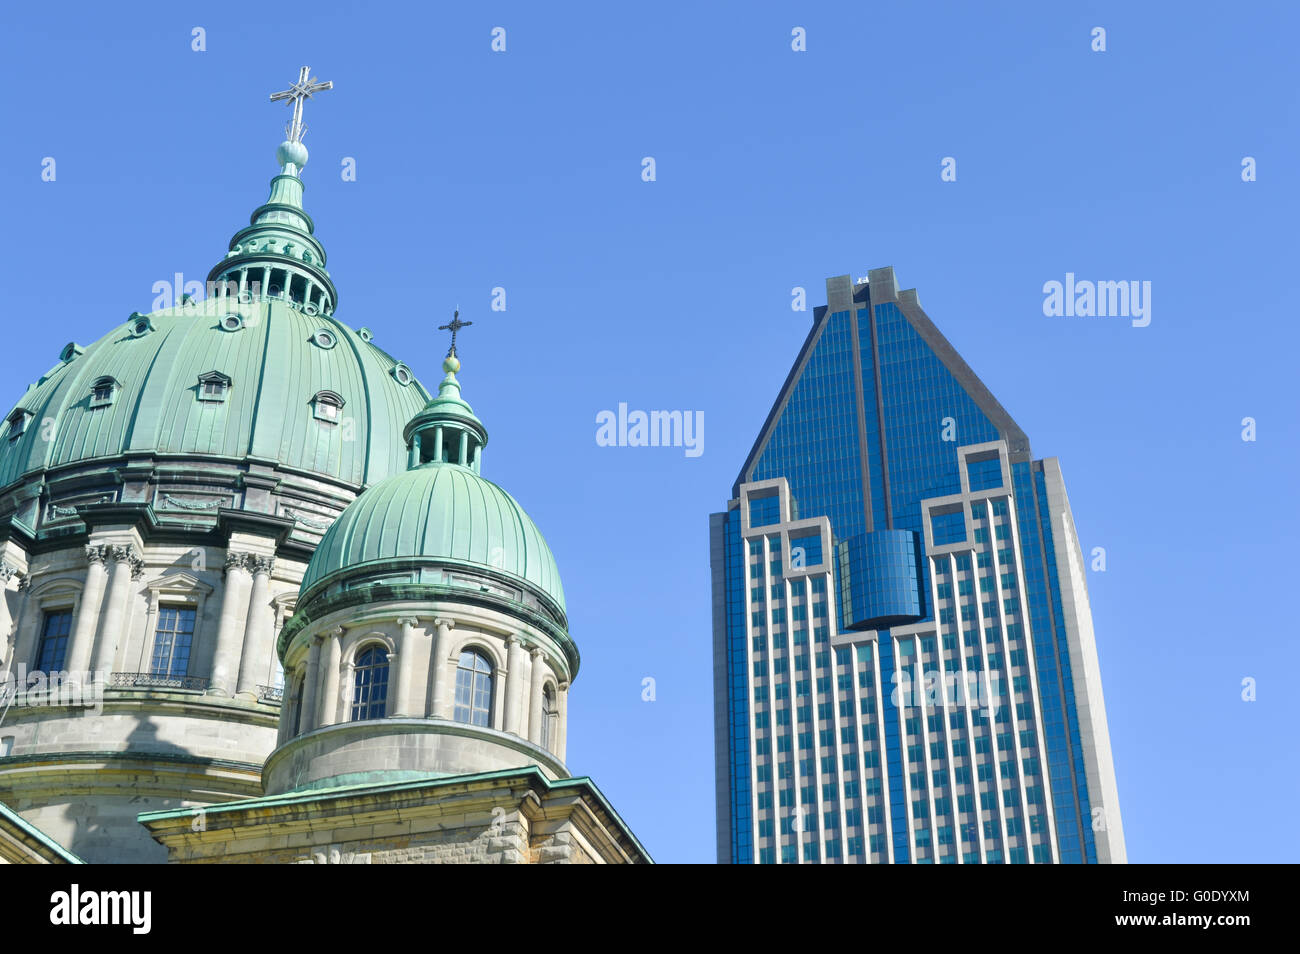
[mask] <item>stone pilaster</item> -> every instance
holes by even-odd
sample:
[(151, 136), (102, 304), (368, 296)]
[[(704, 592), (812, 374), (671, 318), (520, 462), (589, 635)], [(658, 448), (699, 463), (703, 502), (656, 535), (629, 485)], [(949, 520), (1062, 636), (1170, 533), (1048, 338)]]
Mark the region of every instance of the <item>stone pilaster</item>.
[(545, 668), (544, 653), (535, 647), (531, 652), (531, 681), (529, 695), (528, 720), (528, 739), (536, 744), (546, 746), (548, 741), (542, 738), (544, 675)]
[(557, 725), (555, 730), (556, 736), (551, 749), (560, 760), (564, 762), (567, 745), (567, 694), (569, 687), (569, 682), (561, 682), (557, 688), (557, 696), (556, 700), (557, 710)]
[(299, 735), (309, 733), (317, 726), (318, 696), (318, 689), (320, 673), (321, 643), (322, 636), (311, 636), (309, 640), (308, 654), (300, 707), (301, 714), (298, 719)]
[(89, 545), (84, 548), (88, 565), (85, 581), (72, 628), (66, 662), (66, 669), (71, 672), (83, 672), (89, 670), (93, 649), (95, 636), (108, 577), (106, 562), (109, 556), (109, 548), (102, 545)]
[(123, 638), (127, 613), (130, 583), (142, 570), (142, 560), (133, 545), (111, 545), (110, 552), (111, 568), (109, 572), (108, 595), (98, 627), (92, 666), (94, 671), (107, 674), (114, 671), (118, 647)]
[(524, 669), (526, 653), (518, 636), (511, 635), (506, 638), (507, 656), (507, 667), (502, 730), (518, 735), (525, 735), (525, 730), (521, 723), (521, 696), (524, 686)]
[(238, 676), (244, 635), (242, 630), (246, 622), (246, 603), (251, 576), (249, 567), (254, 559), (250, 554), (229, 551), (225, 563), (225, 580), (209, 692), (230, 697), (234, 694)]
[[(415, 712), (412, 700), (412, 688), (415, 640), (414, 629), (418, 624), (418, 619), (413, 617), (399, 617), (396, 621), (400, 628), (400, 637), (396, 654), (390, 654), (390, 672), (393, 672), (395, 681), (394, 690), (388, 708), (388, 714), (396, 716), (409, 717), (423, 715), (423, 712)], [(395, 669), (392, 665), (392, 655), (397, 656)]]
[(274, 630), (274, 611), (270, 603), (269, 581), (274, 562), (273, 558), (256, 557), (249, 561), (252, 578), (251, 590), (245, 624), (238, 672), (237, 693), (255, 699), (258, 685), (265, 679), (269, 682), (270, 674), (267, 669), (271, 656)]
[(455, 625), (454, 620), (447, 618), (439, 618), (434, 621), (436, 633), (433, 647), (431, 669), (432, 668), (430, 718), (451, 719), (450, 683), (449, 668), (446, 657), (450, 648), (450, 631)]
[(12, 656), (14, 623), (9, 608), (8, 599), (6, 593), (10, 580), (20, 571), (6, 562), (0, 562), (0, 667), (12, 669)]
[(340, 693), (341, 645), (344, 632), (343, 627), (335, 627), (325, 635), (319, 663), (321, 668), (319, 699), (316, 723), (317, 728), (332, 725), (339, 721)]

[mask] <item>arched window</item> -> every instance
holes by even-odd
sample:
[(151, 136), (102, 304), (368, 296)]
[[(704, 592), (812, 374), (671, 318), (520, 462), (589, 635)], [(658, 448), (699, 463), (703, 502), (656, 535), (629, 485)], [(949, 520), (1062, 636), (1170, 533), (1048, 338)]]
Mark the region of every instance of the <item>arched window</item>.
[(485, 656), (475, 650), (465, 650), (460, 654), (457, 672), (454, 714), (455, 721), (486, 727), (490, 727), (492, 700), (492, 666)]
[(548, 685), (543, 690), (541, 721), (540, 744), (545, 748), (554, 749), (554, 734), (557, 730), (558, 720), (555, 691), (552, 686)]
[(387, 648), (380, 646), (374, 646), (361, 653), (357, 660), (354, 672), (353, 697), (351, 720), (356, 721), (383, 717), (385, 712), (389, 665)]

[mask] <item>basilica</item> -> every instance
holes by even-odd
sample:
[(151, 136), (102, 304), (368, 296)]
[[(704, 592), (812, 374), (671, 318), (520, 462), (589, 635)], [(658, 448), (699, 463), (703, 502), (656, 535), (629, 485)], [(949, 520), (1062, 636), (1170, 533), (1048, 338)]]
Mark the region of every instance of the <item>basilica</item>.
[(208, 275), (209, 295), (148, 314), (133, 313), (92, 344), (65, 343), (52, 367), (29, 386), (0, 426), (0, 863), (649, 863), (650, 856), (590, 778), (572, 775), (565, 762), (569, 693), (580, 666), (556, 561), (539, 529), (512, 495), (483, 476), (488, 430), (462, 395), (456, 334), (469, 324), (454, 315), (436, 394), (368, 328), (343, 323), (325, 252), (303, 203), (303, 103), (328, 87), (304, 70), (290, 90), (272, 96), (294, 110), (268, 196)]

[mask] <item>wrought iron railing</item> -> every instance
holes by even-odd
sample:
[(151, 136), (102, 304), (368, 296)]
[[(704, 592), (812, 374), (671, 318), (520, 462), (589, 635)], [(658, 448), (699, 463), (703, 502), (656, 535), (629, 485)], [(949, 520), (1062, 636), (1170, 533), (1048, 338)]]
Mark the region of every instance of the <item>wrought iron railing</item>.
[(260, 685), (255, 688), (257, 688), (257, 696), (259, 702), (271, 704), (281, 704), (283, 700), (283, 686), (268, 686)]
[(203, 691), (207, 689), (210, 680), (204, 678), (152, 673), (113, 672), (110, 677), (109, 686), (115, 688), (159, 688)]

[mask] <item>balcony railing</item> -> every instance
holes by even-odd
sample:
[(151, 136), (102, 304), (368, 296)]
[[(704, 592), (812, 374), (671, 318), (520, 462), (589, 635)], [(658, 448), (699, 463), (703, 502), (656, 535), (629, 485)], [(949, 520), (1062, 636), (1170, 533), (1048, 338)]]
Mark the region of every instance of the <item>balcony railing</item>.
[(156, 688), (198, 691), (206, 690), (210, 681), (205, 678), (152, 673), (139, 673), (115, 672), (110, 675), (110, 688)]
[(258, 701), (262, 703), (273, 704), (281, 704), (283, 700), (283, 686), (267, 686), (261, 685), (256, 687), (257, 693)]

